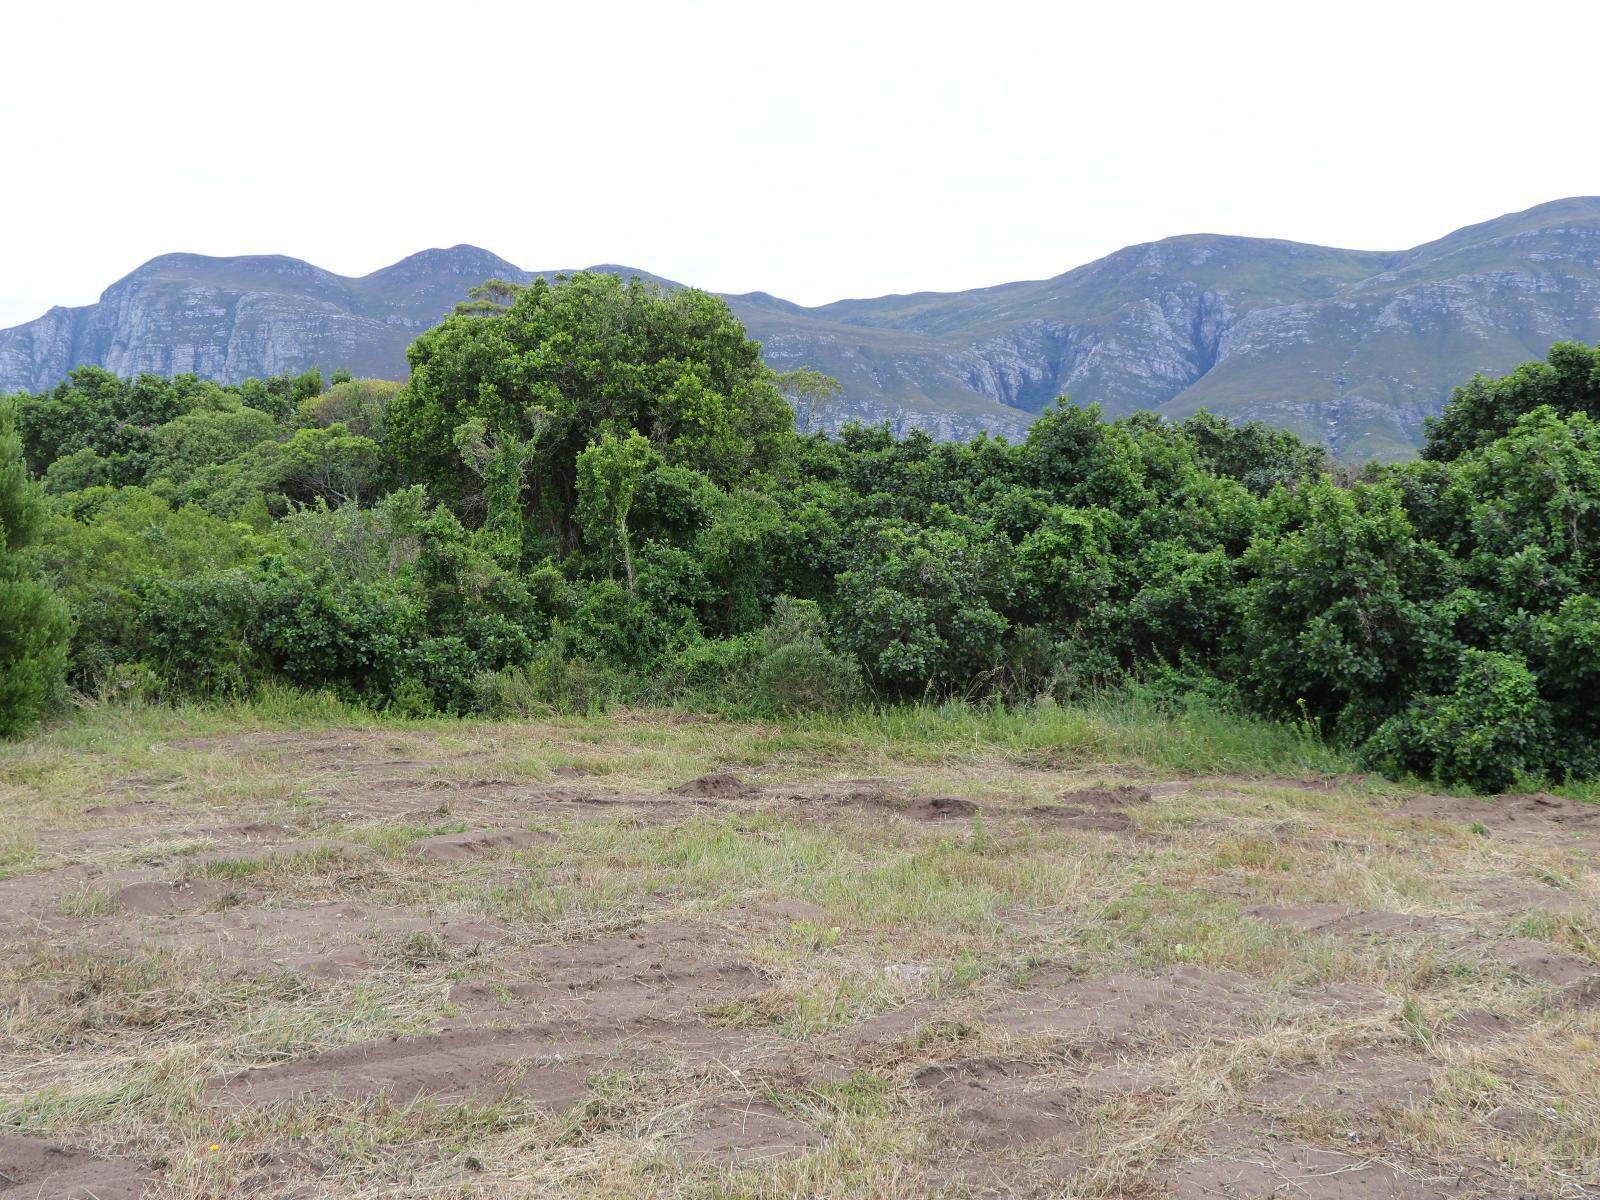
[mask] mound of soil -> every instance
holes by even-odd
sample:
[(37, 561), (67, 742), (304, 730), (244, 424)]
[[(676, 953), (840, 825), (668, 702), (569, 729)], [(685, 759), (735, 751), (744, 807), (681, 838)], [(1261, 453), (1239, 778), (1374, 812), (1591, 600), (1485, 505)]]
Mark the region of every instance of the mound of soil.
[(939, 822), (949, 820), (970, 819), (980, 807), (971, 800), (958, 797), (935, 796), (921, 798), (896, 811), (901, 815), (913, 820), (929, 822)]
[(1151, 803), (1153, 793), (1147, 788), (1124, 785), (1112, 788), (1093, 788), (1073, 790), (1062, 794), (1060, 799), (1073, 806), (1088, 807), (1098, 810), (1121, 809)]
[(1041, 806), (1028, 810), (1028, 816), (1035, 820), (1045, 822), (1058, 829), (1113, 832), (1125, 832), (1133, 823), (1127, 809), (1152, 802), (1150, 789), (1128, 786), (1080, 789), (1064, 793), (1061, 798), (1067, 803)]
[(826, 792), (817, 798), (824, 803), (871, 813), (886, 813), (919, 822), (939, 822), (970, 819), (981, 807), (972, 800), (950, 796), (934, 796), (903, 799), (876, 780), (850, 781), (839, 789)]
[(1548, 984), (1561, 990), (1560, 1002), (1571, 1006), (1588, 1007), (1600, 1002), (1600, 967), (1582, 958), (1562, 952), (1544, 944), (1512, 937), (1490, 944), (1494, 957), (1517, 975), (1532, 982)]
[(141, 915), (161, 915), (196, 912), (224, 903), (234, 894), (227, 885), (215, 881), (195, 880), (167, 882), (141, 882), (128, 885), (115, 893), (114, 899), (124, 910)]
[(744, 783), (733, 774), (724, 772), (705, 775), (672, 789), (672, 794), (689, 798), (704, 799), (738, 799), (749, 798), (760, 794), (760, 789)]
[(475, 830), (457, 834), (443, 835), (421, 839), (411, 846), (412, 853), (431, 860), (445, 862), (466, 861), (501, 854), (528, 847), (548, 839), (548, 835), (533, 831)]

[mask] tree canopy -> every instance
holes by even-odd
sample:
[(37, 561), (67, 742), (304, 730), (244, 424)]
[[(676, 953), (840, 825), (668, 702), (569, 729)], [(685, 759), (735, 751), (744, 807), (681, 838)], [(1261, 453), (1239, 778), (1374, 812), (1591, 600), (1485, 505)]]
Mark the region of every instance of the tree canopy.
[(513, 289), (506, 285), (419, 337), (408, 351), (411, 380), (388, 407), (387, 443), (401, 477), (426, 483), (434, 495), (475, 516), (490, 506), (486, 480), (453, 452), (459, 427), (472, 420), (475, 439), (507, 456), (504, 503), (520, 510), (539, 545), (563, 551), (576, 544), (577, 457), (603, 435), (639, 434), (667, 463), (699, 472), (723, 489), (768, 473), (779, 460), (794, 419), (752, 343), (723, 300), (689, 288), (670, 291), (636, 280), (625, 284), (612, 275), (582, 273)]

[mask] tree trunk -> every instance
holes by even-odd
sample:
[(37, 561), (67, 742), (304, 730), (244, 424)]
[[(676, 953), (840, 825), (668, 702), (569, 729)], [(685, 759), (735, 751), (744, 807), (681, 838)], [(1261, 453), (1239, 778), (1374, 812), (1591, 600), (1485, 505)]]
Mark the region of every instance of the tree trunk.
[(635, 590), (635, 575), (625, 520), (619, 522), (619, 533), (628, 588), (631, 593)]

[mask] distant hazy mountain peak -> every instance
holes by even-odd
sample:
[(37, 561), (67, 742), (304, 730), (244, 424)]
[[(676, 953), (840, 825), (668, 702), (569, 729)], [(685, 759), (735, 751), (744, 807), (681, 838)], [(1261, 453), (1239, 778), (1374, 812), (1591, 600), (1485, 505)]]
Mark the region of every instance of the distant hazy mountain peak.
[(496, 277), (496, 273), (519, 277), (526, 273), (519, 268), (489, 251), (473, 245), (463, 243), (446, 248), (430, 248), (411, 254), (395, 263), (372, 272), (362, 278), (364, 282), (385, 279), (406, 279), (449, 273), (473, 280), (472, 287), (487, 278)]

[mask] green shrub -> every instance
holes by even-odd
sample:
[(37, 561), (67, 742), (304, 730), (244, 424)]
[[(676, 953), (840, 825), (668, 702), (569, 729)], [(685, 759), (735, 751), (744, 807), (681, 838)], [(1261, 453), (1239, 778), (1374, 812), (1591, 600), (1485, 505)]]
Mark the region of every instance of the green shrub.
[(877, 524), (859, 547), (853, 568), (838, 575), (837, 614), (832, 630), (838, 644), (851, 652), (878, 690), (895, 697), (982, 691), (986, 676), (997, 666), (1009, 622), (993, 605), (1010, 589), (1010, 546), (970, 527), (954, 529), (917, 528), (898, 522)]
[(1496, 652), (1469, 651), (1453, 693), (1415, 698), (1404, 713), (1385, 723), (1368, 742), (1365, 755), (1374, 763), (1390, 770), (1405, 770), (1449, 784), (1490, 791), (1503, 791), (1525, 775), (1541, 773), (1548, 759), (1549, 711), (1539, 697), (1535, 679), (1522, 660)]
[(838, 712), (863, 702), (866, 692), (859, 667), (851, 659), (832, 650), (826, 641), (827, 627), (819, 606), (814, 602), (783, 596), (776, 600), (771, 617), (755, 640), (759, 648), (752, 678), (748, 672), (743, 678), (752, 682), (755, 707), (767, 713), (814, 711)]
[(116, 663), (109, 666), (100, 676), (97, 697), (102, 703), (121, 704), (146, 704), (160, 701), (165, 690), (159, 677), (151, 668), (142, 663)]
[(475, 691), (474, 684), (478, 672), (477, 661), (470, 647), (460, 637), (446, 636), (422, 639), (403, 654), (404, 673), (393, 689), (393, 696), (414, 711), (420, 706), (422, 695), (426, 695), (429, 708), (457, 715), (472, 709)]
[(1351, 474), (1290, 434), (1199, 415), (1177, 424), (1147, 411), (1114, 420), (1061, 399), (1033, 423), (1022, 445), (984, 436), (960, 445), (880, 426), (798, 438), (756, 346), (714, 297), (587, 276), (494, 289), (415, 343), (405, 386), (288, 374), (235, 386), (80, 369), (51, 391), (11, 401), (26, 469), (46, 480), (45, 512), (8, 431), (0, 465), (0, 620), (5, 705), (31, 720), (60, 686), (61, 597), (75, 620), (68, 681), (84, 691), (237, 698), (287, 684), (392, 712), (592, 713), (618, 701), (696, 706), (749, 715), (846, 708), (867, 701), (978, 701), (986, 711), (1099, 698), (1159, 710), (1172, 728), (1259, 718), (1300, 753), (1323, 736), (1385, 768), (1490, 789), (1524, 778), (1600, 778), (1600, 350), (1566, 343), (1503, 379), (1470, 382), (1431, 429), (1425, 461)]
[(801, 638), (782, 645), (761, 659), (755, 678), (756, 695), (763, 706), (775, 712), (821, 711), (834, 712), (845, 710), (861, 702), (865, 695), (860, 671), (854, 662), (830, 650), (815, 638)]
[(659, 658), (668, 640), (668, 629), (635, 592), (612, 580), (600, 580), (583, 590), (567, 624), (567, 632), (574, 654), (579, 657), (622, 664), (641, 671)]
[(84, 448), (51, 463), (44, 476), (43, 489), (51, 495), (62, 495), (94, 487), (105, 486), (113, 483), (112, 465), (91, 448)]
[(261, 584), (242, 569), (185, 579), (157, 581), (143, 607), (141, 656), (174, 693), (215, 699), (247, 697), (269, 673), (266, 658), (253, 639), (259, 630), (264, 598)]
[(1023, 703), (1053, 694), (1061, 664), (1060, 646), (1049, 628), (1031, 626), (1015, 630), (1008, 641), (1001, 667), (1000, 688), (1006, 699), (1013, 703)]
[(574, 653), (568, 631), (558, 621), (549, 640), (542, 645), (527, 664), (505, 668), (497, 672), (480, 671), (472, 678), (472, 708), (483, 714), (504, 717), (534, 717), (555, 713), (563, 715), (597, 713), (605, 710), (625, 692), (617, 673)]
[(761, 633), (762, 643), (766, 651), (770, 653), (795, 642), (805, 641), (826, 642), (828, 633), (827, 623), (817, 602), (781, 595), (774, 603), (772, 613)]
[(678, 701), (694, 697), (712, 706), (735, 706), (749, 697), (752, 678), (762, 659), (763, 649), (759, 636), (747, 636), (716, 639), (697, 638), (668, 656), (647, 689), (654, 698), (664, 701)]
[(509, 667), (499, 671), (480, 671), (473, 677), (473, 711), (485, 715), (503, 718), (532, 718), (550, 714), (554, 709), (537, 695), (527, 668)]

